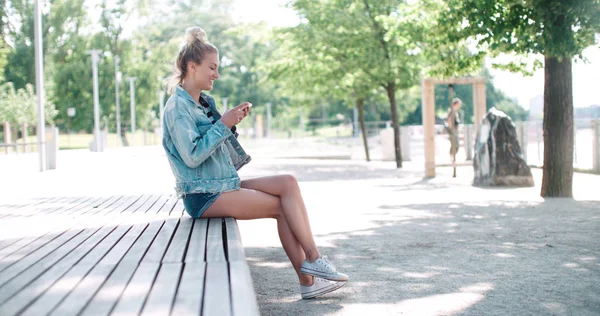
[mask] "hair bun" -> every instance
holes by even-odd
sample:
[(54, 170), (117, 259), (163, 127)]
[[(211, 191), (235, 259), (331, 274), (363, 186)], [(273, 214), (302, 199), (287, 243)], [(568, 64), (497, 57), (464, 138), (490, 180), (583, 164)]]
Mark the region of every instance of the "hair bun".
[(201, 28), (196, 26), (197, 27), (191, 27), (186, 30), (186, 44), (188, 45), (192, 45), (197, 40), (201, 42), (202, 43), (206, 43), (207, 41), (207, 35), (205, 31)]

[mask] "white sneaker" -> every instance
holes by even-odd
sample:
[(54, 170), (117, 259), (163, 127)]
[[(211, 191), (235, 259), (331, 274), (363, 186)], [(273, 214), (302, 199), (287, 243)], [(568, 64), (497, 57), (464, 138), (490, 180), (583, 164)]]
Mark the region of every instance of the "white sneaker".
[(310, 262), (307, 260), (304, 261), (301, 267), (301, 273), (307, 274), (312, 276), (334, 281), (348, 281), (349, 277), (345, 274), (338, 272), (335, 267), (332, 263), (328, 261), (326, 256), (322, 256), (313, 262)]
[(331, 281), (316, 277), (315, 276), (313, 285), (309, 286), (300, 285), (301, 295), (302, 299), (310, 299), (329, 293), (338, 289), (345, 285), (348, 282), (342, 281), (344, 282)]

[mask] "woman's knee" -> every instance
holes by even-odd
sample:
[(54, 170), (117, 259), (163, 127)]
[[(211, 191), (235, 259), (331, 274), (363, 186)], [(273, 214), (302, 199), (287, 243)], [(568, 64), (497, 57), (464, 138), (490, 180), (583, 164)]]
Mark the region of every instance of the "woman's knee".
[(285, 191), (294, 190), (298, 190), (299, 186), (296, 178), (292, 175), (287, 174), (285, 175), (278, 176), (280, 177), (280, 183), (282, 187)]

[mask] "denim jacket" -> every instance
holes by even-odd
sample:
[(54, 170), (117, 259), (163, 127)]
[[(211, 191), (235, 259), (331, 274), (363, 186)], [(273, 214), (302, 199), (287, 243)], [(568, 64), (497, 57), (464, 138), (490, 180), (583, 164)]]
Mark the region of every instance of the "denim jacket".
[(162, 144), (176, 180), (176, 185), (175, 189), (178, 197), (183, 197), (187, 194), (194, 193), (217, 193), (238, 190), (240, 186), (240, 179), (237, 172), (241, 167), (250, 162), (251, 157), (247, 155), (234, 135), (228, 127), (218, 119), (222, 117), (217, 111), (214, 98), (202, 92), (201, 97), (210, 105), (210, 109), (216, 121), (214, 125), (204, 111), (181, 86), (177, 86), (175, 93), (170, 97), (165, 106), (163, 120), (163, 135)]

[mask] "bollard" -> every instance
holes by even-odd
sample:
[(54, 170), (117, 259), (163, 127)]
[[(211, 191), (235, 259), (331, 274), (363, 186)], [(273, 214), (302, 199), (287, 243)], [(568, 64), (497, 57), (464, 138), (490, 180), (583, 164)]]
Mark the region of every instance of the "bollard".
[(527, 141), (527, 132), (526, 123), (524, 122), (518, 122), (517, 125), (517, 133), (523, 157), (523, 158), (527, 164), (528, 161), (527, 156), (528, 139)]
[(58, 141), (58, 132), (59, 132), (58, 128), (51, 126), (47, 126), (45, 130), (46, 140), (46, 144), (45, 148), (46, 152), (46, 169), (51, 170), (56, 169), (57, 163), (57, 155), (59, 146)]
[(402, 126), (400, 127), (401, 133), (401, 143), (402, 161), (411, 161), (410, 147), (411, 139), (412, 127), (410, 126)]
[(394, 135), (393, 129), (391, 128), (381, 129), (380, 134), (381, 146), (382, 156), (382, 160), (387, 161), (395, 161)]
[(108, 128), (109, 127), (105, 126), (102, 132), (101, 143), (102, 141), (102, 148), (104, 151), (107, 147), (108, 149), (108, 137), (109, 133)]
[(464, 125), (464, 144), (465, 148), (466, 158), (469, 161), (473, 159), (473, 132), (474, 126), (471, 124), (467, 125)]
[(592, 124), (593, 138), (592, 136), (593, 144), (593, 150), (592, 154), (593, 162), (593, 169), (594, 173), (600, 174), (600, 120), (594, 120), (593, 122), (592, 120)]

